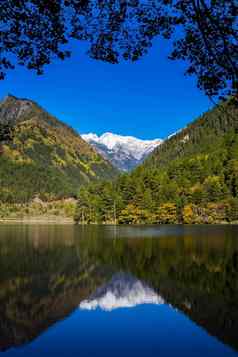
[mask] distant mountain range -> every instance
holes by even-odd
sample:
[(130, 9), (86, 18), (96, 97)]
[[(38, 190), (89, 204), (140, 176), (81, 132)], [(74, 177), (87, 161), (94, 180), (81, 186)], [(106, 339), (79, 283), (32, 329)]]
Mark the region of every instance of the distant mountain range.
[(111, 133), (107, 132), (100, 136), (92, 133), (82, 135), (83, 139), (90, 144), (106, 159), (112, 163), (112, 165), (122, 171), (129, 171), (131, 170), (144, 161), (145, 158), (157, 147), (164, 141), (160, 139), (148, 140), (142, 140), (132, 136), (124, 136)]
[(3, 152), (0, 156), (0, 201), (5, 202), (27, 202), (37, 195), (47, 200), (69, 197), (76, 195), (81, 185), (99, 179), (110, 179), (119, 172), (91, 146), (87, 143), (71, 128), (48, 113), (36, 103), (30, 100), (17, 98), (9, 94), (0, 104), (0, 123), (11, 123), (14, 128), (14, 137), (13, 141), (3, 146)]

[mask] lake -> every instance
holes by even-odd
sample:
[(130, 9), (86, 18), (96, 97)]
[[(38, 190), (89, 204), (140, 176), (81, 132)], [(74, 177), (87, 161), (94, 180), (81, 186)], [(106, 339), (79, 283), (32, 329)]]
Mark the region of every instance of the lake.
[(93, 357), (136, 356), (140, 357), (173, 356), (189, 357), (196, 356), (238, 356), (238, 226), (120, 226), (0, 225), (0, 356), (81, 356)]

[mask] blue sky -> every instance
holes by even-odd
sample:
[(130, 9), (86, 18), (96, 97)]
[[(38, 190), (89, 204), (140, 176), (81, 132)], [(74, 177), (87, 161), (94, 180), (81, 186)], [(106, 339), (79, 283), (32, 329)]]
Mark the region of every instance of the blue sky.
[(9, 71), (6, 79), (0, 82), (0, 99), (8, 93), (21, 97), (29, 98), (36, 101), (49, 112), (72, 126), (80, 133), (94, 132), (98, 134), (109, 131), (125, 135), (133, 135), (144, 139), (163, 138), (184, 126), (211, 107), (211, 103), (196, 87), (196, 79), (183, 76), (185, 63), (169, 61), (166, 57), (169, 53), (169, 46), (167, 42), (157, 40), (147, 56), (134, 63), (126, 62), (116, 65), (104, 63), (90, 59), (85, 54), (85, 47), (78, 43), (72, 44), (73, 53), (71, 58), (64, 61), (55, 60), (52, 64), (46, 67), (44, 76), (38, 76), (33, 72), (20, 67), (13, 71)]

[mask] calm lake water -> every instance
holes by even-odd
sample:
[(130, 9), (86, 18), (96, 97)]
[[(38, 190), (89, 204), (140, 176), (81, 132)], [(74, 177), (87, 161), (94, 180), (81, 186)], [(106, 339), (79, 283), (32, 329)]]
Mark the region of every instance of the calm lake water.
[(217, 356), (238, 356), (238, 226), (163, 226), (131, 227), (100, 226), (86, 227), (74, 226), (0, 225), (0, 356), (82, 356), (94, 357), (135, 356), (151, 357), (162, 356)]

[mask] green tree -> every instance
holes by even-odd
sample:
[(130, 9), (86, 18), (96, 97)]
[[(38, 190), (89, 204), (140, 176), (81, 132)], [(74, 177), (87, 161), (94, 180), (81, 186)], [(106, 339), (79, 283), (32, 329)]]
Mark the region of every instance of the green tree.
[(204, 191), (207, 199), (209, 201), (217, 201), (222, 200), (225, 196), (226, 192), (226, 188), (224, 183), (221, 177), (217, 176), (208, 176), (205, 180), (203, 184)]
[(226, 217), (228, 221), (229, 222), (233, 222), (238, 221), (238, 198), (230, 198), (228, 202), (226, 213)]
[(85, 224), (91, 222), (92, 206), (91, 201), (90, 203), (90, 198), (86, 189), (87, 188), (82, 187), (79, 192), (79, 197), (75, 213), (75, 217), (74, 218), (77, 223)]

